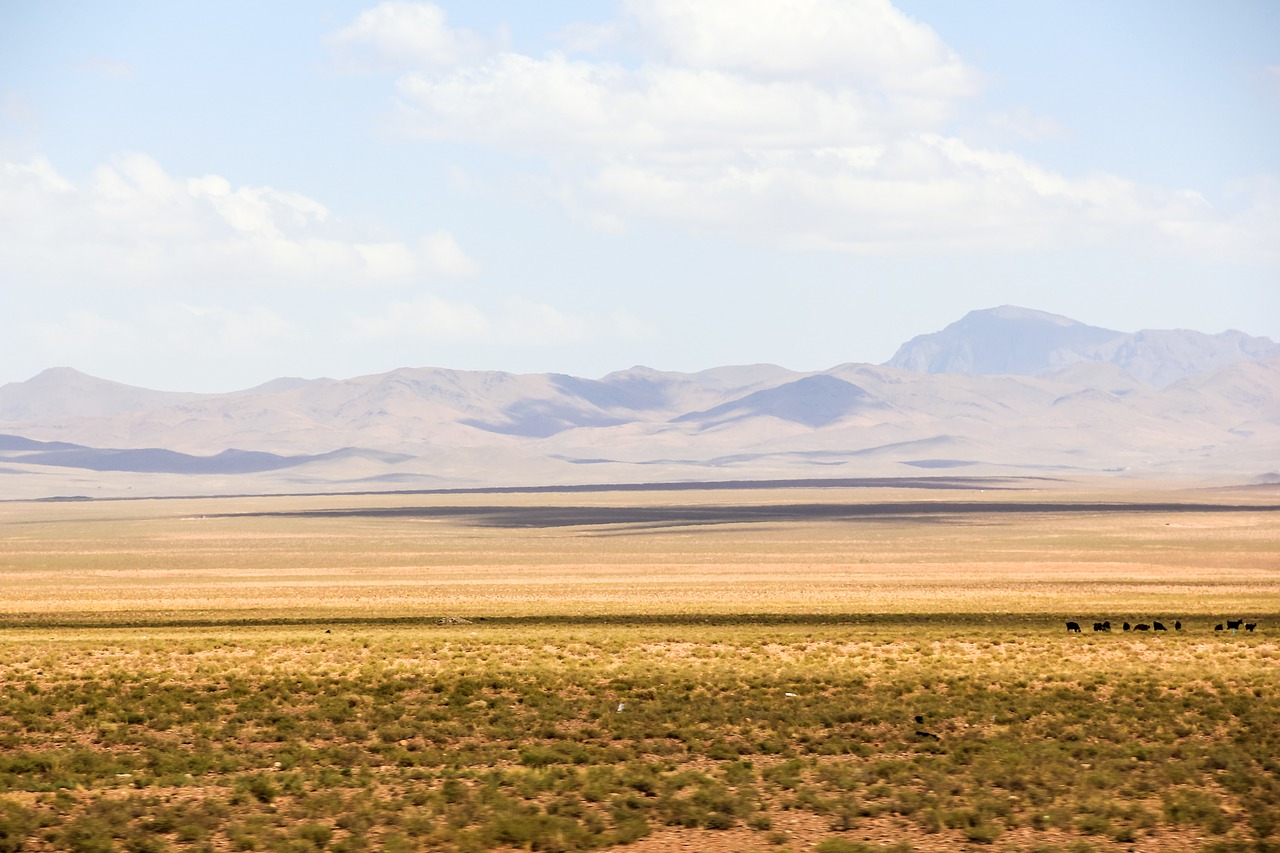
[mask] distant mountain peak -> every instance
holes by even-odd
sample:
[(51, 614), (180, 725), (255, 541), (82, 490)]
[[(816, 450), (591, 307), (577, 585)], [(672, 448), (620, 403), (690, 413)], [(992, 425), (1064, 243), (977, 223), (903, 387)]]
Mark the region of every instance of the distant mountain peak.
[(37, 374), (31, 381), (67, 378), (70, 377), (80, 377), (88, 375), (69, 366), (55, 366), (46, 369)]
[(886, 365), (917, 372), (992, 375), (1009, 374), (1032, 375), (1063, 367), (1076, 361), (1090, 360), (1084, 352), (1123, 336), (1120, 332), (1089, 326), (1065, 317), (1031, 309), (1006, 305), (995, 308), (973, 311), (938, 332), (917, 336), (902, 346)]
[(1084, 325), (1080, 322), (1064, 316), (1034, 309), (1006, 304), (992, 308), (974, 310), (965, 315), (962, 321), (990, 317), (1008, 321), (1023, 321), (1044, 323), (1064, 327)]
[(72, 384), (81, 385), (88, 383), (118, 386), (123, 384), (92, 376), (69, 366), (56, 366), (44, 370), (22, 384), (37, 386), (68, 385)]
[(61, 366), (47, 369), (26, 381), (9, 383), (0, 387), (0, 420), (10, 422), (81, 417), (106, 416), (184, 402), (201, 395), (155, 391), (95, 377), (70, 367)]
[(1187, 377), (1244, 361), (1256, 360), (1280, 352), (1280, 346), (1268, 339), (1251, 337), (1235, 330), (1213, 335), (1187, 330), (1144, 330), (1128, 333), (1092, 326), (1052, 313), (1007, 305), (971, 312), (938, 332), (918, 336), (903, 344), (886, 366), (922, 373), (951, 373), (977, 375), (1040, 375), (1060, 370), (1078, 363), (1112, 363), (1143, 383), (1162, 387)]

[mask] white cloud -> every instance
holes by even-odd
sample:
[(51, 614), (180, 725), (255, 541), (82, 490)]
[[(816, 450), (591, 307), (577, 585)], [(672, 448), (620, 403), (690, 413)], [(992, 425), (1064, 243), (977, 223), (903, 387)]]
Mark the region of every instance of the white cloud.
[(626, 5), (623, 28), (637, 33), (649, 54), (678, 67), (729, 71), (764, 80), (832, 81), (878, 91), (935, 98), (950, 98), (975, 93), (980, 76), (948, 47), (932, 29), (903, 15), (887, 0), (796, 0), (784, 4), (766, 0), (633, 0)]
[(73, 63), (72, 67), (78, 70), (123, 80), (133, 79), (136, 75), (136, 70), (132, 65), (124, 61), (105, 57), (97, 56), (77, 63)]
[(410, 300), (395, 301), (376, 314), (349, 315), (349, 339), (354, 342), (386, 342), (410, 338), (425, 343), (461, 343), (527, 347), (550, 346), (580, 343), (641, 339), (655, 334), (646, 324), (624, 312), (605, 317), (569, 314), (551, 306), (519, 297), (508, 297), (497, 311), (487, 311), (473, 304), (424, 294)]
[(606, 206), (632, 215), (772, 242), (788, 249), (871, 253), (933, 251), (984, 252), (1124, 244), (1132, 248), (1160, 251), (1171, 247), (1217, 255), (1231, 245), (1231, 258), (1264, 264), (1280, 260), (1264, 231), (1280, 223), (1276, 210), (1259, 199), (1238, 215), (1226, 215), (1195, 193), (1147, 188), (1105, 173), (1072, 180), (1013, 154), (970, 147), (957, 137), (918, 133), (885, 146), (741, 152), (734, 161), (676, 170), (634, 158), (603, 164), (590, 180), (590, 192)]
[(0, 271), (9, 282), (37, 285), (102, 284), (183, 287), (367, 286), (411, 282), (433, 277), (474, 275), (479, 267), (446, 231), (435, 232), (414, 244), (371, 238), (340, 220), (321, 203), (302, 194), (265, 187), (235, 187), (221, 176), (175, 178), (145, 155), (132, 154), (99, 167), (79, 186), (61, 175), (45, 158), (0, 164)]
[(988, 115), (987, 121), (990, 126), (999, 131), (1011, 134), (1025, 140), (1035, 142), (1060, 137), (1066, 134), (1066, 129), (1051, 117), (1037, 114), (1026, 108), (1021, 108), (1011, 111), (994, 112)]
[[(880, 0), (629, 0), (618, 18), (603, 25), (568, 27), (563, 43), (586, 54), (533, 57), (509, 52), (403, 75), (398, 82), (400, 130), (423, 139), (467, 141), (547, 162), (551, 176), (534, 179), (576, 218), (611, 230), (636, 217), (788, 247), (862, 252), (989, 251), (1112, 245), (1274, 263), (1279, 252), (1265, 232), (1280, 233), (1276, 210), (1260, 201), (1240, 213), (1222, 210), (1179, 188), (1142, 187), (1115, 175), (1070, 176), (1047, 169), (1022, 156), (973, 144), (957, 134), (955, 120), (972, 106), (984, 79), (927, 27)], [(987, 124), (1026, 140), (1046, 139), (1064, 132), (1052, 118), (1023, 110), (989, 116)], [(638, 52), (641, 62), (629, 64), (605, 57), (602, 50), (626, 48)]]
[(81, 363), (162, 357), (177, 352), (204, 354), (207, 358), (236, 360), (275, 355), (299, 343), (301, 336), (293, 324), (268, 308), (257, 306), (233, 309), (222, 306), (166, 301), (119, 319), (89, 310), (74, 311), (55, 321), (42, 321), (32, 324), (31, 345), (58, 363)]
[(300, 334), (293, 324), (270, 309), (260, 306), (251, 306), (238, 310), (219, 306), (173, 303), (156, 307), (147, 313), (148, 338), (169, 339), (163, 351), (179, 351), (183, 348), (197, 347), (202, 351), (244, 357), (274, 352), (299, 340)]
[(475, 305), (445, 300), (432, 295), (423, 295), (411, 300), (394, 302), (379, 313), (370, 315), (353, 315), (349, 317), (351, 339), (358, 341), (379, 341), (407, 337), (419, 337), (434, 341), (486, 340), (490, 338), (492, 325), (490, 318)]
[(474, 59), (491, 51), (495, 47), (479, 35), (467, 30), (449, 27), (444, 10), (431, 2), (406, 2), (402, 0), (388, 0), (361, 13), (353, 23), (331, 37), (330, 42), (337, 55), (340, 69), (351, 71), (369, 71), (402, 68), (443, 67)]
[(146, 340), (135, 326), (85, 310), (76, 310), (55, 322), (43, 321), (31, 324), (30, 330), (32, 350), (49, 354), (51, 363), (64, 364), (99, 357), (105, 354), (132, 356), (138, 353), (142, 342)]
[(691, 154), (701, 151), (723, 152), (746, 147), (807, 147), (862, 143), (882, 139), (912, 127), (938, 127), (946, 109), (936, 103), (911, 99), (891, 102), (853, 90), (830, 90), (800, 81), (754, 81), (720, 71), (658, 66), (630, 70), (612, 63), (581, 61), (554, 54), (542, 60), (506, 53), (479, 64), (436, 75), (416, 74), (405, 76), (398, 85), (407, 107), (401, 126), (409, 133), (433, 139), (462, 139), (526, 153), (532, 152), (566, 160), (612, 153)]
[(422, 239), (422, 254), (439, 274), (452, 277), (462, 278), (477, 275), (480, 270), (479, 264), (465, 254), (452, 235), (446, 231), (438, 231)]

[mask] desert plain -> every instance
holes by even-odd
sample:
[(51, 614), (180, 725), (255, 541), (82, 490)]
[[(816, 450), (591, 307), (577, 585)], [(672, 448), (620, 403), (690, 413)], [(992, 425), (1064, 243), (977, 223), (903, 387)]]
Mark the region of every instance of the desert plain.
[[(968, 849), (1064, 851), (1280, 850), (1280, 486), (1218, 487), (1102, 480), (937, 477), (886, 481), (508, 491), (0, 503), (0, 851), (331, 850), (926, 851)], [(1168, 628), (1125, 632), (1124, 622)]]

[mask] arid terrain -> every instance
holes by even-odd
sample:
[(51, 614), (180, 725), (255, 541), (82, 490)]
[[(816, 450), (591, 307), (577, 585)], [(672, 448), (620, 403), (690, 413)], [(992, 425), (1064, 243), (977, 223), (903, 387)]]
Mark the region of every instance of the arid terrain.
[(1280, 848), (1280, 505), (1276, 486), (1218, 489), (1018, 478), (941, 478), (765, 488), (694, 488), (0, 503), (0, 850), (769, 850), (828, 853), (886, 850), (1267, 850)]
[(820, 372), (799, 372), (768, 364), (724, 366), (688, 374), (635, 367), (598, 378), (420, 367), (344, 379), (280, 378), (243, 391), (215, 394), (155, 391), (88, 376), (68, 368), (51, 368), (26, 381), (0, 385), (0, 488), (12, 498), (190, 496), (700, 482), (959, 475), (970, 477), (1099, 477), (1229, 484), (1280, 482), (1280, 344), (1234, 332), (1209, 335), (1187, 330), (1149, 330), (1133, 335), (1092, 327), (1059, 316), (1008, 306), (972, 312), (940, 332), (916, 337), (887, 365), (842, 364)]

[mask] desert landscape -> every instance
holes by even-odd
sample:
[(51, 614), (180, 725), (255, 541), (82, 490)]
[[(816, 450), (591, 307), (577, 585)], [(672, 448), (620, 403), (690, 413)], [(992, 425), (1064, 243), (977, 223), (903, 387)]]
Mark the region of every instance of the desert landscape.
[(437, 0), (87, 3), (0, 3), (0, 853), (944, 853), (1280, 853), (1280, 3), (1011, 3), (1006, 0), (639, 0), (537, 3)]
[[(1275, 763), (1280, 729), (1280, 492), (1273, 486), (1210, 488), (1023, 477), (663, 488), (0, 503), (0, 848), (8, 850), (539, 850), (884, 851), (973, 849), (1067, 851), (1274, 849), (1280, 812)], [(1159, 623), (1168, 631), (1124, 631), (1121, 626)]]

